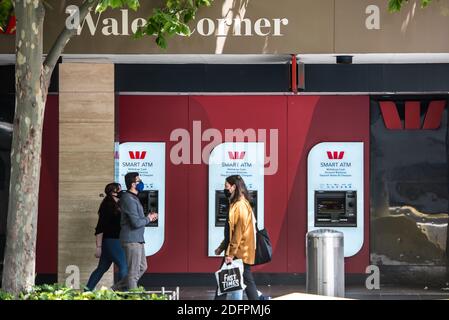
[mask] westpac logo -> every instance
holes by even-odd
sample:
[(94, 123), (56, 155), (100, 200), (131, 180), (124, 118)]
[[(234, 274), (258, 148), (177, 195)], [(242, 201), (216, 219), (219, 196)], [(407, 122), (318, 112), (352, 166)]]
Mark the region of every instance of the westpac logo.
[(443, 113), (446, 106), (446, 100), (437, 100), (429, 102), (427, 110), (423, 112), (422, 106), (420, 101), (405, 101), (404, 106), (404, 110), (402, 120), (399, 112), (398, 107), (394, 101), (379, 101), (379, 105), (386, 129), (395, 130), (435, 130), (440, 128), (442, 120)]
[(240, 160), (244, 159), (246, 152), (244, 151), (240, 152), (236, 151), (238, 152), (229, 151), (228, 153), (229, 159), (234, 160)]
[(146, 155), (147, 152), (145, 151), (139, 152), (141, 151), (129, 151), (129, 155), (131, 159), (136, 159), (141, 160), (145, 159)]
[(343, 159), (344, 155), (345, 152), (343, 151), (337, 152), (339, 151), (327, 151), (327, 153), (328, 159), (333, 160), (339, 160)]

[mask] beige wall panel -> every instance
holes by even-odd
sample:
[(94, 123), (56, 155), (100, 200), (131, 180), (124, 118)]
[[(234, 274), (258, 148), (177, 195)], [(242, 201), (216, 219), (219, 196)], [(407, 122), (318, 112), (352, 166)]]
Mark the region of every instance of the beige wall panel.
[(60, 169), (60, 182), (85, 182), (108, 181), (112, 182), (114, 175), (114, 152), (92, 153), (88, 156), (83, 153), (65, 153), (60, 153), (59, 171)]
[(114, 123), (60, 123), (60, 132), (59, 136), (60, 140), (60, 153), (67, 152), (71, 153), (78, 152), (84, 152), (84, 156), (91, 156), (91, 152), (113, 152), (114, 148)]
[(63, 123), (73, 122), (71, 123), (108, 122), (114, 122), (114, 108), (110, 107), (114, 105), (114, 95), (108, 92), (83, 93), (82, 95), (74, 92), (66, 92), (59, 95), (60, 111), (60, 122)]
[[(98, 263), (98, 259), (94, 258), (95, 250), (95, 242), (90, 241), (88, 242), (76, 242), (60, 241), (58, 249), (59, 256), (58, 265), (58, 282), (64, 283), (69, 275), (65, 273), (67, 266), (73, 265), (78, 266), (80, 273), (80, 288), (87, 284), (88, 279), (92, 271), (94, 271)], [(112, 266), (107, 273), (105, 273), (101, 281), (97, 286), (98, 289), (103, 285), (109, 287), (113, 282)]]
[(77, 63), (65, 63), (60, 65), (59, 74), (60, 80), (59, 89), (61, 93), (66, 92), (114, 92), (114, 64), (105, 64), (97, 63), (99, 64)]
[(109, 180), (102, 182), (101, 181), (80, 183), (82, 182), (73, 183), (71, 182), (65, 183), (63, 182), (59, 184), (59, 206), (60, 214), (67, 212), (71, 213), (82, 214), (89, 216), (98, 212), (98, 209), (103, 198), (99, 195), (103, 193), (105, 185), (112, 180), (112, 176)]
[[(435, 52), (449, 52), (448, 32), (449, 28), (449, 0), (433, 1), (429, 7), (424, 9), (420, 9), (420, 1), (412, 0), (405, 4), (400, 13), (389, 13), (387, 9), (388, 1), (384, 0), (336, 0), (335, 27), (335, 52), (340, 53), (399, 53), (414, 52), (418, 53)], [(369, 5), (376, 5), (380, 10), (380, 29), (367, 29), (366, 20), (369, 15), (365, 11)]]
[(87, 214), (81, 214), (77, 212), (65, 212), (63, 210), (59, 220), (59, 231), (60, 235), (59, 237), (59, 241), (64, 242), (90, 242), (95, 243), (95, 229), (98, 219), (98, 215), (94, 212)]
[[(110, 64), (77, 64), (73, 63), (60, 65), (60, 93), (59, 158), (59, 174), (58, 281), (63, 284), (68, 276), (65, 272), (68, 265), (75, 265), (81, 270), (80, 286), (85, 285), (92, 271), (96, 268), (99, 260), (94, 257), (95, 249), (95, 228), (98, 218), (97, 212), (103, 198), (99, 196), (104, 192), (104, 186), (114, 180), (114, 66)], [(105, 285), (109, 287), (113, 284), (113, 272), (112, 267), (104, 276), (99, 286)]]

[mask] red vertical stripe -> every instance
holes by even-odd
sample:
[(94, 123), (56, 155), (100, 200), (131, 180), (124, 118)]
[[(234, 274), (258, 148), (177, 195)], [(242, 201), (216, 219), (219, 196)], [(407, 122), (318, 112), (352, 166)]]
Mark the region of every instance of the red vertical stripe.
[(402, 129), (403, 127), (396, 107), (395, 103), (391, 101), (383, 101), (379, 102), (382, 114), (386, 128), (391, 129)]
[(291, 80), (292, 92), (296, 93), (298, 92), (297, 77), (297, 60), (296, 55), (293, 54), (292, 56), (291, 65)]
[(15, 16), (11, 16), (6, 32), (6, 34), (15, 34), (16, 32), (16, 18)]
[(437, 129), (440, 127), (443, 113), (446, 103), (446, 101), (442, 100), (444, 101), (434, 101), (430, 102), (426, 115), (424, 122), (423, 129)]
[(146, 155), (146, 151), (142, 151), (140, 159), (145, 159)]
[(418, 101), (407, 101), (405, 104), (405, 129), (420, 129), (421, 127), (420, 112), (420, 102)]
[(129, 154), (131, 159), (135, 159), (134, 152), (130, 151), (129, 150)]

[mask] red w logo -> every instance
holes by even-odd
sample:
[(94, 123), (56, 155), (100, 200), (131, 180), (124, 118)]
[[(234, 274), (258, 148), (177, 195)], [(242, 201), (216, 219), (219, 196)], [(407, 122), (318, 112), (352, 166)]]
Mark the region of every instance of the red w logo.
[(129, 151), (129, 155), (131, 159), (141, 159), (139, 160), (145, 159), (146, 155), (146, 151), (141, 151), (143, 152), (137, 151)]
[(327, 150), (327, 155), (330, 160), (343, 159), (344, 155), (344, 151), (339, 152), (337, 151), (332, 151), (334, 152), (328, 151)]
[(239, 159), (244, 159), (246, 152), (242, 151), (244, 152), (235, 152), (229, 151), (228, 154), (230, 159), (234, 160)]
[(395, 103), (392, 101), (381, 101), (379, 102), (382, 115), (386, 128), (395, 130), (412, 129), (434, 130), (440, 128), (443, 113), (447, 102), (443, 100), (441, 101), (430, 101), (423, 123), (421, 123), (421, 103), (418, 101), (405, 101), (405, 118), (404, 125), (401, 121), (398, 110)]

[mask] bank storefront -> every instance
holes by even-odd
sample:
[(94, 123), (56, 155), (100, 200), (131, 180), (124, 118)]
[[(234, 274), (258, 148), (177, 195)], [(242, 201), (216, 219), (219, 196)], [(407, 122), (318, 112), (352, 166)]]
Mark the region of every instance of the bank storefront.
[[(382, 272), (382, 281), (444, 281), (447, 266), (449, 194), (448, 173), (448, 139), (449, 45), (446, 39), (448, 1), (439, 1), (422, 11), (412, 0), (399, 15), (387, 13), (385, 1), (302, 1), (286, 0), (278, 1), (220, 1), (200, 13), (193, 25), (191, 38), (172, 38), (166, 51), (159, 50), (150, 39), (135, 40), (129, 35), (141, 24), (151, 6), (147, 5), (137, 12), (125, 10), (107, 11), (101, 15), (91, 12), (76, 37), (69, 43), (53, 77), (47, 102), (42, 159), (37, 252), (38, 281), (66, 281), (68, 266), (79, 266), (83, 283), (98, 262), (93, 258), (95, 246), (93, 234), (103, 185), (114, 180), (120, 182), (127, 171), (139, 171), (146, 185), (140, 199), (147, 208), (159, 211), (159, 221), (146, 228), (148, 273), (143, 282), (156, 285), (175, 285), (194, 278), (208, 283), (221, 260), (212, 251), (223, 235), (223, 182), (225, 176), (237, 173), (247, 180), (259, 226), (267, 229), (273, 243), (273, 262), (255, 268), (258, 281), (305, 282), (305, 233), (316, 228), (334, 228), (345, 233), (345, 273), (352, 278), (362, 280), (369, 265), (378, 265)], [(14, 104), (14, 35), (2, 34), (0, 38), (0, 133), (0, 253), (3, 254), (9, 182), (9, 160)], [(77, 1), (55, 1), (53, 10), (49, 11), (44, 33), (47, 52), (63, 24), (70, 20), (70, 13)], [(112, 280), (111, 270), (105, 283)]]

